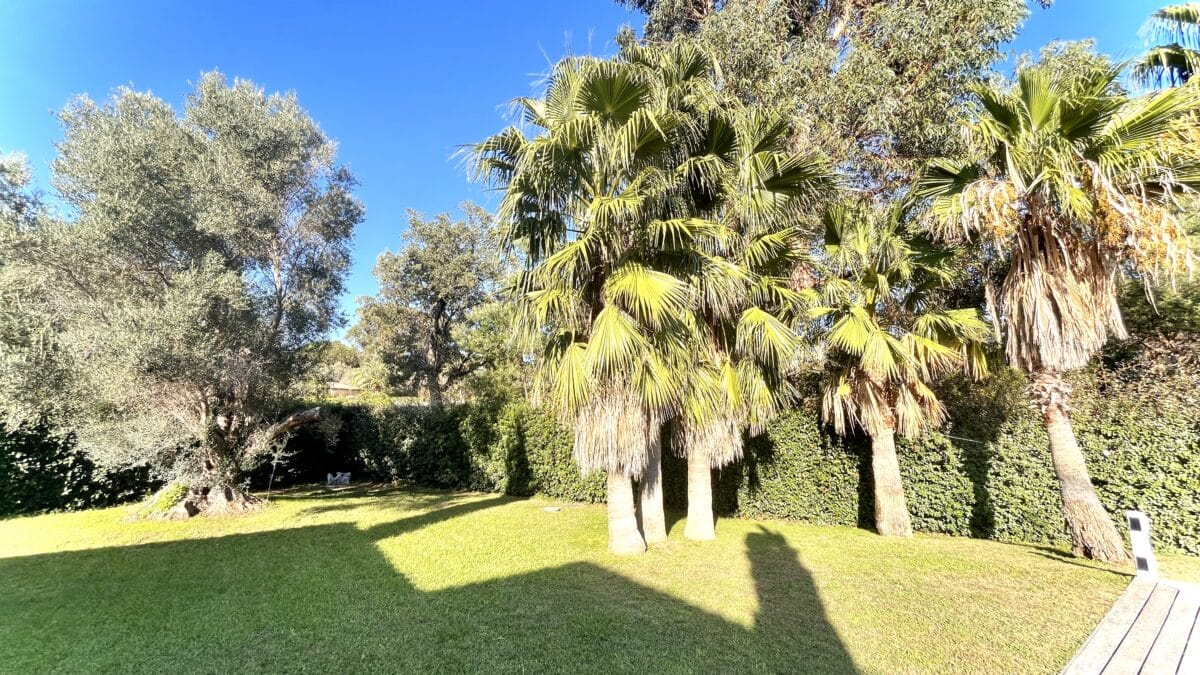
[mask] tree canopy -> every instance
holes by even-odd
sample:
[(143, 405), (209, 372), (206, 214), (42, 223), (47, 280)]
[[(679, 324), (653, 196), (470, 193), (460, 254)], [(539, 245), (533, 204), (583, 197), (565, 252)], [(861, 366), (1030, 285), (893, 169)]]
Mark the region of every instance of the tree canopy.
[(54, 391), (59, 408), (71, 412), (60, 420), (92, 455), (112, 465), (150, 464), (160, 476), (199, 485), (230, 485), (287, 425), (272, 424), (285, 410), (289, 387), (302, 377), (308, 365), (303, 348), (339, 322), (337, 304), (349, 262), (349, 240), (364, 211), (352, 194), (354, 178), (334, 160), (334, 145), (291, 95), (268, 94), (244, 79), (230, 83), (216, 72), (202, 75), (180, 115), (154, 95), (121, 88), (104, 104), (80, 96), (60, 113), (64, 134), (54, 165), (54, 186), (73, 217), (43, 218), (11, 238), (4, 250), (4, 269), (33, 281), (23, 292), (37, 292), (57, 321), (53, 338), (66, 381)]
[(797, 125), (792, 142), (820, 150), (854, 186), (881, 200), (906, 187), (927, 159), (959, 151), (958, 120), (971, 109), (969, 86), (988, 72), (1027, 15), (1025, 0), (904, 0), (900, 1), (722, 0), (620, 0), (647, 13), (646, 40), (691, 39), (707, 46), (718, 56), (725, 89), (746, 100), (790, 111)]
[(463, 205), (464, 218), (456, 220), (444, 213), (430, 219), (411, 211), (404, 237), (405, 246), (397, 253), (385, 252), (380, 255), (373, 271), (381, 289), (375, 297), (360, 298), (359, 317), (349, 336), (364, 347), (368, 357), (383, 365), (392, 386), (400, 391), (422, 391), (434, 406), (441, 405), (443, 394), (471, 374), (490, 364), (496, 355), (462, 334), (475, 322), (488, 320), (479, 314), (487, 304), (494, 302), (506, 266), (499, 251), (499, 241), (492, 216), (479, 206), (468, 202)]

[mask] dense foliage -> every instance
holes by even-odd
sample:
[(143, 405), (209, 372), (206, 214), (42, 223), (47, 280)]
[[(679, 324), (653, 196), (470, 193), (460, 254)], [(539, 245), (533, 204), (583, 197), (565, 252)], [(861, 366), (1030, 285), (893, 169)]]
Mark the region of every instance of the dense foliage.
[(358, 321), (350, 331), (350, 338), (362, 346), (368, 361), (381, 365), (388, 389), (397, 393), (422, 393), (435, 408), (440, 406), (446, 393), (454, 393), (463, 379), (491, 364), (494, 356), (486, 346), (478, 345), (469, 334), (495, 311), (496, 292), (505, 267), (498, 253), (499, 241), (490, 213), (469, 202), (462, 205), (466, 218), (455, 220), (445, 213), (430, 219), (411, 211), (402, 249), (398, 252), (385, 251), (378, 258), (373, 272), (381, 288), (376, 296), (359, 299)]
[[(572, 432), (551, 414), (522, 402), (490, 401), (448, 406), (439, 412), (422, 406), (394, 407), (349, 403), (330, 405), (330, 428), (308, 427), (295, 434), (273, 479), (275, 486), (322, 480), (327, 472), (348, 471), (361, 478), (592, 502), (604, 501), (603, 476), (583, 477), (571, 454)], [(1156, 544), (1167, 549), (1200, 554), (1200, 418), (1200, 347), (1183, 340), (1159, 339), (1111, 350), (1105, 366), (1077, 375), (1076, 427), (1102, 501), (1116, 522), (1124, 509), (1138, 508), (1151, 514)], [(952, 421), (951, 427), (916, 440), (898, 440), (898, 454), (914, 530), (1012, 541), (1063, 544), (1067, 539), (1056, 497), (1057, 485), (1049, 464), (1044, 426), (1025, 401), (1025, 377), (1004, 369), (982, 384), (961, 377), (939, 389)], [(714, 506), (719, 514), (862, 526), (872, 524), (870, 453), (867, 438), (841, 439), (820, 425), (815, 382), (802, 404), (769, 425), (765, 435), (748, 440), (743, 460), (714, 473)], [(0, 435), (0, 475), (20, 477), (1, 482), (2, 512), (88, 507), (146, 493), (147, 484), (94, 471), (68, 444), (45, 439), (44, 430), (9, 430)], [(664, 455), (665, 500), (670, 509), (686, 507), (686, 461)], [(265, 488), (271, 478), (269, 465), (252, 474), (254, 484)]]
[[(541, 494), (564, 499), (595, 502), (604, 501), (604, 481), (602, 476), (583, 477), (572, 457), (571, 432), (552, 414), (522, 402), (478, 401), (435, 409), (423, 406), (398, 406), (348, 403), (327, 406), (330, 417), (338, 420), (336, 433), (325, 435), (308, 432), (297, 434), (288, 444), (289, 461), (277, 479), (279, 485), (312, 480), (330, 472), (346, 471), (382, 482), (408, 481), (436, 487), (496, 491), (522, 496)], [(255, 482), (262, 482), (267, 475), (260, 469)]]
[(713, 49), (720, 57), (726, 88), (750, 102), (791, 110), (802, 128), (796, 143), (819, 148), (854, 185), (882, 198), (903, 187), (926, 158), (959, 150), (958, 120), (971, 109), (967, 88), (987, 72), (1028, 13), (1025, 0), (915, 0), (885, 1), (871, 0), (817, 2), (807, 0), (617, 0), (647, 14), (645, 30), (647, 40), (693, 39)]
[[(1032, 542), (1070, 542), (1075, 553), (1112, 562), (1128, 556), (1116, 524), (1127, 507), (1149, 511), (1161, 545), (1200, 553), (1200, 346), (1200, 293), (1193, 279), (1162, 289), (1194, 264), (1200, 96), (1194, 82), (1196, 3), (1163, 9), (1154, 24), (1180, 42), (1153, 50), (1132, 72), (1134, 84), (1180, 85), (1141, 95), (1126, 88), (1121, 69), (1083, 43), (1050, 45), (1037, 63), (1022, 57), (1010, 81), (991, 71), (1027, 11), (1024, 1), (622, 0), (648, 14), (644, 40), (623, 31), (617, 57), (567, 57), (554, 66), (540, 95), (514, 101), (521, 120), (469, 149), (479, 176), (504, 192), (496, 216), (466, 204), (464, 220), (411, 214), (403, 251), (378, 258), (379, 295), (363, 300), (351, 347), (323, 340), (337, 327), (352, 234), (364, 213), (332, 143), (294, 98), (204, 74), (181, 112), (148, 93), (122, 89), (102, 104), (80, 96), (59, 114), (65, 132), (54, 164), (55, 212), (32, 186), (26, 161), (0, 154), (0, 425), (0, 514), (78, 508), (122, 500), (169, 481), (153, 502), (165, 507), (190, 498), (247, 502), (243, 480), (270, 489), (345, 470), (374, 480), (609, 503), (611, 550), (632, 553), (666, 537), (662, 504), (689, 508), (688, 530), (717, 512), (869, 526), (886, 535), (924, 531)], [(286, 415), (338, 381), (367, 382), (372, 397)], [(951, 373), (999, 366), (1001, 351), (1010, 366), (982, 385)], [(419, 391), (430, 405), (399, 405), (387, 395)]]
[[(66, 219), (47, 212), (0, 229), (0, 264), (6, 307), (26, 308), (18, 324), (38, 331), (37, 337), (4, 331), (5, 352), (51, 354), (54, 387), (41, 386), (42, 373), (11, 367), (0, 368), (1, 412), (8, 416), (55, 412), (55, 424), (72, 431), (89, 456), (106, 467), (150, 466), (159, 477), (204, 488), (235, 485), (290, 424), (271, 424), (286, 412), (288, 394), (310, 365), (308, 345), (338, 323), (337, 303), (349, 265), (349, 242), (364, 209), (352, 194), (355, 179), (335, 161), (335, 145), (290, 95), (268, 94), (251, 83), (209, 72), (199, 79), (181, 114), (152, 94), (121, 89), (103, 104), (79, 96), (59, 114), (65, 132), (53, 165), (56, 194), (69, 209)], [(10, 404), (34, 400), (42, 410), (23, 411)]]
[(106, 471), (98, 468), (85, 454), (75, 447), (72, 438), (54, 436), (46, 424), (31, 424), (12, 427), (0, 424), (0, 516), (55, 510), (71, 510), (110, 505), (142, 496), (151, 485), (145, 469)]
[[(583, 477), (571, 455), (572, 431), (552, 414), (522, 402), (489, 401), (450, 406), (439, 412), (422, 407), (336, 406), (341, 429), (328, 437), (298, 436), (289, 446), (294, 453), (290, 470), (303, 481), (339, 470), (361, 471), (370, 479), (598, 502), (605, 498), (603, 476)], [(1157, 339), (1112, 350), (1106, 366), (1078, 374), (1073, 382), (1081, 393), (1076, 401), (1077, 431), (1101, 499), (1115, 522), (1121, 522), (1124, 509), (1141, 509), (1152, 515), (1156, 543), (1168, 549), (1200, 553), (1200, 446), (1200, 348), (1183, 340)], [(915, 530), (1019, 542), (1064, 543), (1068, 540), (1056, 498), (1057, 484), (1049, 463), (1045, 427), (1025, 399), (1026, 378), (1015, 371), (1003, 370), (981, 384), (963, 376), (938, 387), (952, 422), (945, 430), (897, 443), (901, 473)], [(814, 380), (803, 387), (807, 394), (798, 407), (767, 426), (766, 434), (748, 440), (742, 460), (714, 473), (713, 502), (718, 514), (870, 527), (873, 521), (870, 443), (866, 437), (840, 438), (819, 423), (819, 386)], [(664, 488), (667, 507), (686, 508), (686, 461), (668, 454), (664, 456)]]

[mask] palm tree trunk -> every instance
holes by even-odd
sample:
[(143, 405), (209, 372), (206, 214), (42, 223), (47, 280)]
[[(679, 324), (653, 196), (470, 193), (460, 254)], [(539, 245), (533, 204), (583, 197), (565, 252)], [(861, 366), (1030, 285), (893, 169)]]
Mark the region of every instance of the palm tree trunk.
[(688, 514), (684, 534), (687, 539), (706, 541), (715, 539), (715, 529), (712, 502), (711, 465), (708, 453), (699, 448), (692, 448), (688, 457)]
[(612, 471), (608, 473), (608, 488), (607, 501), (609, 536), (609, 551), (615, 554), (622, 555), (640, 554), (646, 550), (646, 545), (638, 529), (632, 482), (630, 477), (619, 472)]
[(885, 428), (872, 436), (872, 470), (874, 483), (875, 521), (877, 532), (883, 536), (912, 537), (911, 519), (908, 511), (897, 458), (894, 429)]
[(647, 544), (653, 544), (666, 541), (667, 535), (663, 502), (661, 459), (661, 436), (655, 424), (655, 429), (651, 431), (647, 446), (647, 464), (640, 482), (640, 501), (642, 530)]
[[(1079, 556), (1109, 562), (1125, 562), (1130, 559), (1115, 525), (1104, 508), (1091, 482), (1084, 458), (1074, 435), (1064, 399), (1060, 396), (1041, 398), (1053, 466), (1060, 485), (1064, 516), (1071, 540), (1073, 554)], [(1066, 388), (1058, 373), (1042, 372), (1036, 375), (1036, 388), (1042, 391), (1065, 392)]]

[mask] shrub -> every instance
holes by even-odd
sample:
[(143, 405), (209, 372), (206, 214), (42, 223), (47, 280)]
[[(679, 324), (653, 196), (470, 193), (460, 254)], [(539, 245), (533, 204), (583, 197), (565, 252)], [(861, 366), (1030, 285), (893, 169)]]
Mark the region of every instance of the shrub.
[(59, 510), (71, 510), (116, 504), (141, 497), (153, 487), (145, 468), (109, 472), (101, 470), (81, 452), (77, 450), (71, 437), (55, 435), (50, 427), (44, 424), (10, 427), (0, 424), (0, 516)]
[[(427, 485), (592, 502), (603, 502), (606, 486), (602, 475), (583, 476), (572, 458), (570, 429), (553, 415), (524, 402), (490, 399), (438, 409), (377, 403), (331, 403), (321, 428), (303, 428), (286, 444), (274, 481), (278, 485), (324, 479), (326, 473), (346, 470), (379, 482), (410, 481)], [(1100, 497), (1118, 523), (1125, 509), (1141, 509), (1152, 515), (1155, 543), (1166, 549), (1200, 554), (1200, 344), (1159, 338), (1134, 345), (1115, 345), (1103, 366), (1074, 376), (1074, 425)], [(1025, 379), (1015, 371), (1001, 369), (984, 383), (955, 379), (941, 388), (952, 422), (942, 432), (899, 442), (899, 460), (915, 529), (1020, 542), (1066, 543), (1066, 536), (1044, 428), (1024, 395)], [(744, 459), (714, 473), (714, 506), (720, 514), (869, 527), (873, 520), (869, 444), (865, 438), (836, 438), (818, 424), (817, 399), (813, 394), (773, 423), (763, 436), (747, 440)], [(0, 430), (0, 514), (109, 504), (145, 493), (149, 484), (144, 476), (105, 474), (44, 427)], [(664, 499), (669, 508), (686, 508), (686, 463), (666, 452), (664, 458)], [(269, 465), (253, 473), (253, 482), (262, 488), (269, 480)]]
[[(1058, 489), (1051, 467), (1044, 427), (1025, 399), (1023, 376), (1004, 368), (986, 382), (952, 381), (942, 391), (952, 422), (944, 431), (899, 443), (900, 466), (915, 529), (1020, 542), (1066, 543)], [(342, 419), (340, 436), (332, 449), (298, 451), (295, 457), (332, 461), (316, 474), (359, 465), (372, 480), (406, 480), (434, 486), (496, 491), (519, 496), (538, 494), (566, 500), (602, 502), (605, 490), (603, 475), (582, 476), (572, 457), (570, 429), (551, 414), (522, 402), (491, 400), (433, 410), (417, 406), (335, 406)], [(1200, 554), (1200, 426), (1196, 368), (1163, 365), (1163, 350), (1134, 350), (1118, 361), (1076, 376), (1075, 427), (1100, 495), (1117, 522), (1125, 509), (1139, 508), (1154, 517), (1154, 536), (1160, 547)], [(720, 514), (869, 527), (873, 520), (869, 440), (836, 438), (819, 424), (814, 394), (774, 422), (763, 436), (747, 440), (744, 459), (714, 473), (714, 506)], [(667, 453), (664, 459), (664, 500), (670, 508), (686, 508), (686, 462)]]
[(146, 500), (145, 504), (139, 509), (138, 517), (147, 517), (162, 516), (187, 496), (188, 492), (188, 484), (179, 482), (173, 482), (166, 485), (156, 493)]
[(605, 477), (599, 474), (583, 476), (572, 455), (572, 435), (569, 429), (551, 413), (521, 402), (505, 407), (506, 421), (503, 434), (499, 436), (495, 452), (513, 472), (511, 476), (516, 479), (515, 484), (529, 494), (536, 493), (560, 499), (595, 503), (604, 501), (606, 488)]

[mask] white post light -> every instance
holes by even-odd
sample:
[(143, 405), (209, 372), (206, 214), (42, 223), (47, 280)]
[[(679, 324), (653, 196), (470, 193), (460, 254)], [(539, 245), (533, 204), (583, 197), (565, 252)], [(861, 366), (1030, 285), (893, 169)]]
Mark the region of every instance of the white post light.
[(1157, 578), (1157, 563), (1152, 549), (1150, 535), (1151, 519), (1144, 513), (1139, 511), (1131, 510), (1125, 513), (1130, 532), (1130, 538), (1134, 560), (1136, 576), (1140, 577)]

